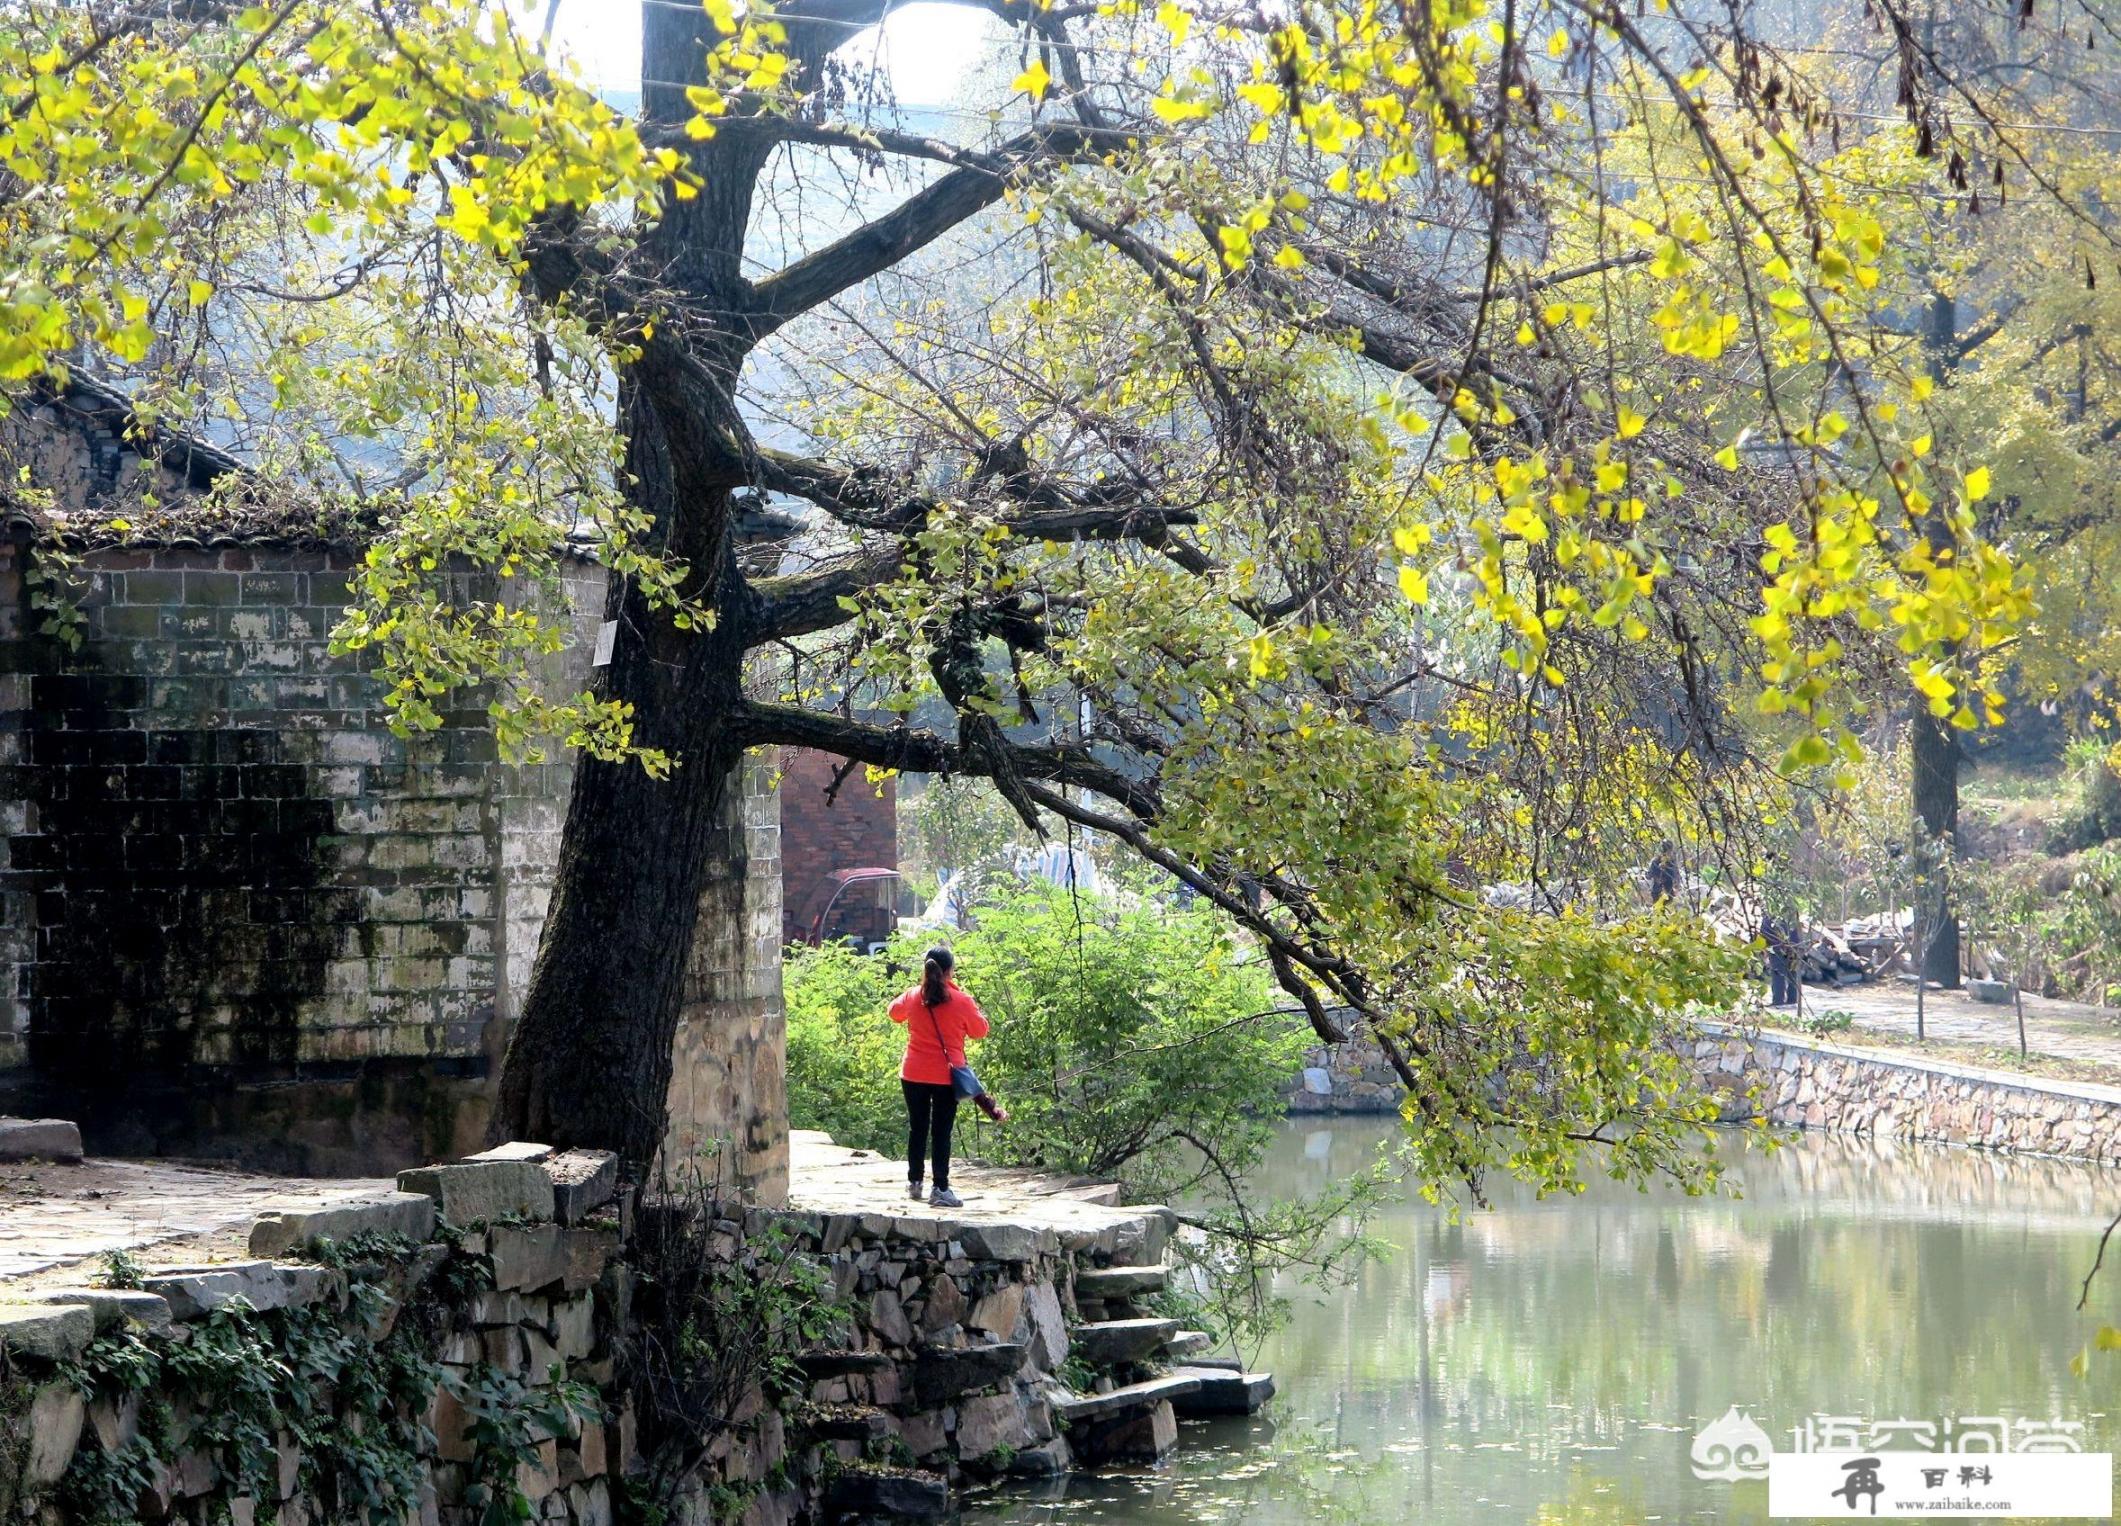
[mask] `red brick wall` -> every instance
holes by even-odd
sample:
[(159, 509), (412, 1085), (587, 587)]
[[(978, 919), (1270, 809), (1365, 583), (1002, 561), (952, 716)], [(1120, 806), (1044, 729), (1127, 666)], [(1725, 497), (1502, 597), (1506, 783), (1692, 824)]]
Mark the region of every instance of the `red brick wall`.
[(793, 940), (815, 910), (820, 887), (836, 869), (898, 867), (895, 780), (886, 780), (880, 788), (867, 782), (864, 769), (857, 764), (828, 804), (826, 793), (842, 760), (816, 751), (789, 748), (783, 754), (780, 790), (784, 938)]

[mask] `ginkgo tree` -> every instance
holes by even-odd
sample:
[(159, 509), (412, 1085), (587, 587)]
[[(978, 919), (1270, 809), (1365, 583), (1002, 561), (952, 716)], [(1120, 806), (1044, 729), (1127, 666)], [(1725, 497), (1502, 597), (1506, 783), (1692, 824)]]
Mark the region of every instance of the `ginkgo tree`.
[[(1907, 266), (1858, 186), (1867, 142), (1890, 146), (1908, 183), (1947, 175), (1940, 151), (2008, 155), (2005, 131), (1953, 133), (1963, 90), (1885, 7), (1903, 66), (1902, 120), (1856, 130), (1741, 9), (1514, 0), (983, 4), (1018, 54), (961, 135), (905, 126), (847, 53), (886, 0), (804, 0), (785, 9), (645, 0), (641, 112), (622, 121), (493, 9), (464, 0), (35, 11), (0, 24), (6, 375), (25, 389), (74, 365), (122, 370), (145, 418), (214, 426), (259, 465), (218, 492), (306, 491), (373, 539), (338, 643), (373, 660), (396, 724), (419, 731), (478, 693), (514, 753), (579, 752), (552, 908), (500, 1081), (498, 1129), (648, 1160), (661, 1140), (673, 1033), (700, 914), (705, 849), (747, 751), (792, 743), (870, 767), (989, 776), (1024, 817), (1105, 831), (1242, 923), (1321, 1034), (1374, 1033), (1406, 1084), (1411, 1137), (1433, 1179), (1475, 1184), (1493, 1168), (1568, 1189), (1595, 1140), (1605, 1169), (1701, 1177), (1699, 1101), (1667, 1042), (1673, 1012), (1732, 998), (1742, 956), (1669, 917), (1601, 914), (1621, 862), (1677, 820), (1740, 856), (1786, 789), (1854, 755), (1857, 684), (1892, 666), (1953, 726), (1994, 717), (1979, 661), (2027, 612), (2024, 581), (1981, 533), (1982, 466), (1935, 450), (1920, 355), (1884, 320)], [(612, 569), (613, 654), (588, 694), (552, 697), (536, 676), (570, 626), (551, 599), (562, 528), (590, 529)], [(760, 492), (804, 511), (801, 556), (768, 576), (738, 550), (744, 510)], [(828, 219), (803, 218), (828, 165), (858, 186)], [(474, 598), (467, 563), (528, 593)]]

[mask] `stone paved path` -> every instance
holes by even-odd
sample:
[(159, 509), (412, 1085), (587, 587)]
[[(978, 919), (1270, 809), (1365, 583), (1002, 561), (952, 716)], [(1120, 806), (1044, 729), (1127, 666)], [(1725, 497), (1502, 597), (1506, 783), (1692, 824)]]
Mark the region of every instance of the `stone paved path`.
[[(2024, 1001), (2027, 1045), (2030, 1053), (2103, 1065), (2121, 1074), (2121, 1009), (2100, 1010), (2087, 1004), (2029, 996)], [(1849, 987), (1805, 986), (1803, 1009), (1808, 1018), (1834, 1009), (1851, 1013), (1855, 1028), (1842, 1036), (1845, 1042), (1859, 1042), (1863, 1029), (1915, 1035), (1916, 1003), (1913, 987), (1900, 981)], [(1925, 998), (1924, 1029), (1929, 1038), (1954, 1042), (2017, 1048), (2017, 1028), (2013, 1006), (1975, 1003), (1962, 991), (1930, 991)], [(1769, 1027), (1788, 1022), (1787, 1008), (1767, 1013)]]
[(92, 1159), (77, 1165), (0, 1164), (0, 1279), (14, 1279), (87, 1260), (108, 1251), (229, 1237), (228, 1252), (239, 1255), (251, 1221), (268, 1206), (317, 1207), (390, 1189), (392, 1181), (367, 1179), (329, 1180), (272, 1177), (152, 1162)]
[(866, 1214), (940, 1225), (1013, 1225), (1065, 1234), (1093, 1234), (1137, 1223), (1154, 1208), (1117, 1206), (1115, 1185), (953, 1162), (951, 1187), (966, 1201), (962, 1209), (937, 1210), (907, 1198), (904, 1163), (866, 1151), (853, 1150), (834, 1144), (827, 1135), (812, 1131), (791, 1131), (790, 1209), (829, 1214)]

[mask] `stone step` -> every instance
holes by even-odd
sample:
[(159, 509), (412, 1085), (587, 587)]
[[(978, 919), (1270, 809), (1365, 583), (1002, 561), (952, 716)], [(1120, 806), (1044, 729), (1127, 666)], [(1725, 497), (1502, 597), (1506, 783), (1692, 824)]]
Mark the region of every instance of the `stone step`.
[(1274, 1383), (1270, 1374), (1239, 1372), (1196, 1366), (1174, 1368), (1172, 1376), (1196, 1379), (1197, 1387), (1187, 1393), (1173, 1396), (1173, 1403), (1178, 1414), (1191, 1417), (1245, 1415), (1256, 1413), (1274, 1395)]
[(1012, 1378), (1025, 1363), (1027, 1347), (1020, 1343), (999, 1343), (967, 1348), (927, 1348), (916, 1355), (911, 1373), (916, 1401), (923, 1407), (933, 1407), (966, 1394), (989, 1389)]
[(804, 1426), (810, 1434), (822, 1440), (845, 1440), (865, 1443), (884, 1440), (896, 1433), (889, 1415), (871, 1405), (830, 1405), (820, 1407), (805, 1419)]
[(1183, 1359), (1192, 1361), (1197, 1365), (1210, 1365), (1203, 1360), (1212, 1347), (1212, 1337), (1206, 1332), (1194, 1330), (1181, 1330), (1166, 1343), (1165, 1354), (1167, 1358), (1176, 1361)]
[(1054, 1417), (1063, 1426), (1150, 1408), (1160, 1403), (1171, 1402), (1197, 1391), (1202, 1380), (1198, 1374), (1179, 1374), (1173, 1373), (1116, 1388), (1107, 1393), (1082, 1395), (1055, 1388), (1049, 1390)]
[(1139, 1266), (1120, 1266), (1079, 1270), (1075, 1275), (1074, 1284), (1077, 1296), (1106, 1300), (1136, 1297), (1163, 1290), (1168, 1286), (1169, 1268), (1165, 1264)]
[(818, 1348), (798, 1353), (795, 1360), (806, 1376), (813, 1380), (881, 1371), (894, 1366), (893, 1357), (882, 1351), (855, 1351)]
[(863, 1466), (846, 1468), (835, 1477), (826, 1505), (832, 1520), (940, 1520), (950, 1513), (951, 1503), (947, 1481), (934, 1473)]
[(1133, 1318), (1078, 1324), (1070, 1328), (1071, 1353), (1094, 1366), (1101, 1367), (1146, 1360), (1160, 1353), (1181, 1328), (1177, 1319)]

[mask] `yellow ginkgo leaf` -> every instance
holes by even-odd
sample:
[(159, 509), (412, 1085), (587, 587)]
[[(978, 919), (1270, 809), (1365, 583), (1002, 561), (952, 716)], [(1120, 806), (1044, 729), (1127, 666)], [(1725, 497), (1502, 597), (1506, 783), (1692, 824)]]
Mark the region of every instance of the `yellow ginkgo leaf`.
[(1028, 94), (1035, 102), (1042, 101), (1051, 83), (1051, 76), (1042, 59), (1034, 59), (1028, 67), (1016, 76), (1012, 83), (1012, 90)]

